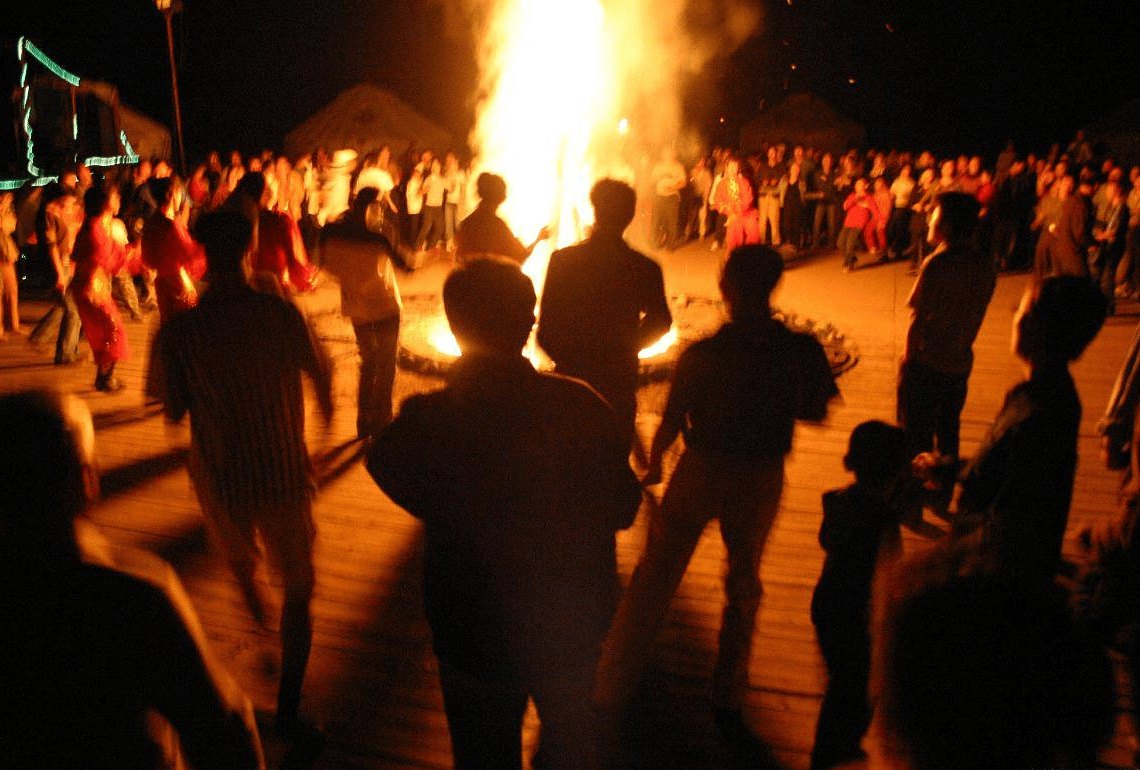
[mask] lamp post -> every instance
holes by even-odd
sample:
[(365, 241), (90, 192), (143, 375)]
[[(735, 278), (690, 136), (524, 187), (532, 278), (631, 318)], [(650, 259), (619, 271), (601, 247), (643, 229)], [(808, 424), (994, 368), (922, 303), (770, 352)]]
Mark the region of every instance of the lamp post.
[(156, 7), (164, 16), (171, 74), (173, 103), (180, 164), (179, 173), (184, 176), (186, 172), (186, 164), (176, 66), (174, 51), (172, 27), (172, 18), (174, 14), (182, 10), (182, 0), (155, 0)]

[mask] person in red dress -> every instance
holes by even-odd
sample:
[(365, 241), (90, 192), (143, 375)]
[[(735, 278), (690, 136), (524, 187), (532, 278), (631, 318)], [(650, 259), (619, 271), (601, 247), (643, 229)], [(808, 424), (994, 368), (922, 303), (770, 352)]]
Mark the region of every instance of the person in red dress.
[(204, 250), (191, 236), (180, 216), (183, 200), (182, 186), (172, 176), (152, 181), (152, 190), (160, 208), (146, 220), (141, 238), (142, 260), (147, 267), (156, 272), (155, 289), (162, 325), (177, 313), (197, 305), (198, 294), (194, 282), (200, 280), (206, 272), (206, 259)]
[(125, 227), (120, 227), (120, 236), (115, 237), (113, 224), (120, 205), (120, 195), (117, 189), (99, 185), (89, 189), (84, 196), (86, 218), (77, 235), (72, 255), (73, 277), (70, 288), (86, 335), (91, 347), (97, 370), (94, 388), (104, 392), (115, 392), (123, 386), (114, 375), (115, 364), (129, 356), (129, 348), (120, 312), (111, 294), (111, 279), (127, 262), (126, 237)]
[(293, 217), (288, 212), (269, 209), (270, 194), (263, 173), (249, 173), (240, 180), (228, 206), (250, 215), (256, 206), (257, 232), (251, 262), (256, 285), (263, 289), (270, 288), (275, 292), (305, 293), (313, 290), (317, 269), (309, 262), (299, 227)]

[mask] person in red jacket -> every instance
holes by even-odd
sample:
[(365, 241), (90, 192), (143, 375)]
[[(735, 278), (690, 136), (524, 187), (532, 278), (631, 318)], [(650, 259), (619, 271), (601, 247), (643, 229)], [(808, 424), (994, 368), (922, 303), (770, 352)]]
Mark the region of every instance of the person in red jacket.
[(872, 219), (875, 205), (872, 196), (867, 193), (867, 180), (859, 177), (855, 182), (854, 190), (847, 197), (844, 203), (845, 216), (843, 226), (838, 239), (838, 245), (843, 255), (843, 268), (848, 273), (855, 267), (856, 261), (855, 251), (860, 237)]

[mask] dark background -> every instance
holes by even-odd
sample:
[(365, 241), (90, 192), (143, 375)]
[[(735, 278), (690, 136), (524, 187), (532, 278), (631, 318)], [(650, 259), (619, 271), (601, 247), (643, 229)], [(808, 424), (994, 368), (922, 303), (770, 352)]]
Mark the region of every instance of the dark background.
[[(870, 146), (995, 154), (1009, 137), (1024, 151), (1044, 148), (1140, 96), (1140, 13), (1134, 2), (937, 2), (933, 0), (760, 0), (765, 14), (757, 33), (735, 52), (726, 52), (684, 83), (687, 121), (710, 140), (736, 144), (739, 126), (793, 91), (811, 91), (866, 126)], [(273, 3), (244, 0), (187, 0), (173, 21), (188, 160), (212, 150), (278, 148), (284, 134), (354, 83), (369, 80), (392, 90), (462, 140), (471, 128), (477, 80), (470, 28), (440, 0), (283, 0)], [(24, 34), (64, 67), (82, 77), (116, 84), (123, 102), (173, 128), (164, 21), (150, 0), (123, 0), (107, 3), (44, 0), (8, 10), (0, 17), (0, 71), (9, 90), (18, 84), (14, 44)], [(17, 153), (15, 128), (6, 128), (0, 146), (0, 159), (9, 171)], [(0, 121), (13, 127), (10, 102), (4, 103)]]

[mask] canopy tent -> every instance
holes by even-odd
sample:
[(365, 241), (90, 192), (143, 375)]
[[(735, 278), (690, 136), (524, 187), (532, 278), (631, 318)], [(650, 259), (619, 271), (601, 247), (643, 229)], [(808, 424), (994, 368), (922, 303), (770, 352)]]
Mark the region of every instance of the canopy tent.
[(285, 136), (285, 152), (294, 157), (311, 151), (318, 146), (324, 146), (330, 153), (340, 149), (351, 149), (362, 155), (388, 144), (394, 156), (403, 154), (412, 146), (443, 151), (451, 141), (449, 133), (390, 92), (373, 84), (362, 83), (345, 90), (330, 103)]
[(741, 131), (741, 151), (747, 154), (761, 150), (765, 144), (786, 142), (790, 145), (797, 144), (835, 153), (840, 153), (863, 144), (865, 140), (865, 130), (860, 124), (838, 112), (826, 102), (810, 94), (802, 93), (792, 95), (743, 127)]
[(1119, 164), (1133, 165), (1140, 164), (1140, 98), (1127, 103), (1114, 112), (1088, 125), (1085, 129), (1086, 137), (1099, 157), (1111, 157)]
[(140, 158), (153, 160), (158, 159), (171, 160), (172, 144), (171, 132), (162, 124), (128, 107), (120, 102), (118, 106), (119, 125), (126, 134), (131, 147)]

